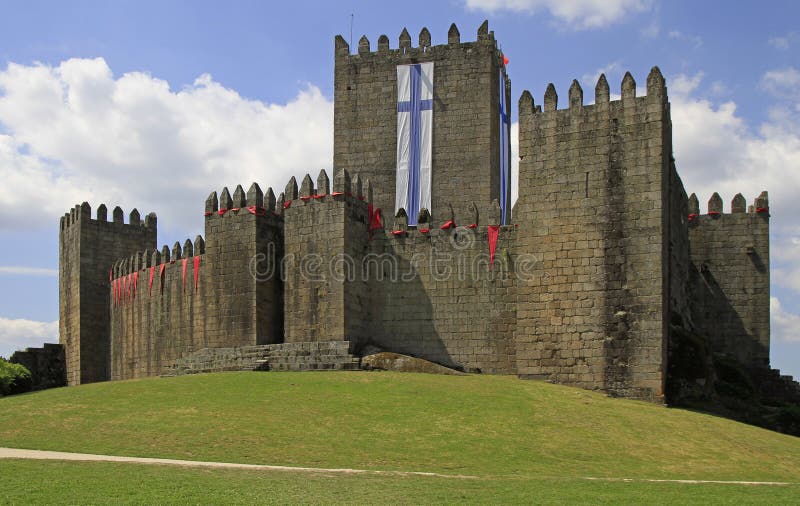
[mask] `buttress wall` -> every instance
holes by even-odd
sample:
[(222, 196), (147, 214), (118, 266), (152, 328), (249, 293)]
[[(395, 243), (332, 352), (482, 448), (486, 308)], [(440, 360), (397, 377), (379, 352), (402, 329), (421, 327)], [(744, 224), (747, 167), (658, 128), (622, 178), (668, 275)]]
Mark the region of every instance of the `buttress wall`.
[(748, 209), (742, 194), (734, 196), (730, 213), (724, 213), (721, 197), (715, 193), (708, 202), (708, 212), (701, 215), (697, 198), (693, 193), (689, 200), (689, 231), (692, 267), (691, 275), (692, 315), (697, 330), (709, 337), (713, 350), (730, 356), (751, 367), (769, 366), (770, 334), (769, 209), (767, 192), (763, 192)]
[[(316, 186), (307, 174), (299, 190), (293, 177), (285, 189), (283, 209), (285, 250), (283, 269), (285, 280), (284, 312), (285, 316), (285, 342), (348, 340), (353, 350), (369, 335), (371, 320), (369, 282), (356, 272), (357, 262), (365, 255), (369, 239), (370, 205), (358, 176), (351, 182), (349, 173), (343, 170), (336, 175), (331, 193), (329, 179), (324, 170), (319, 174)], [(368, 181), (366, 193), (371, 194)]]
[(109, 290), (112, 264), (118, 259), (142, 250), (155, 248), (157, 240), (157, 226), (155, 214), (151, 213), (142, 221), (137, 210), (131, 211), (128, 223), (124, 223), (123, 211), (118, 207), (114, 208), (112, 222), (107, 221), (107, 207), (101, 204), (97, 210), (96, 220), (91, 218), (91, 208), (88, 203), (82, 203), (61, 218), (59, 244), (59, 341), (65, 348), (68, 386), (107, 380), (111, 377), (110, 362)]
[[(456, 220), (459, 226), (442, 230), (440, 220), (430, 224), (429, 232), (422, 232), (418, 229), (390, 229), (374, 238), (370, 250), (372, 256), (369, 260), (375, 287), (371, 301), (375, 312), (375, 329), (371, 335), (371, 343), (382, 349), (418, 357), (472, 372), (511, 374), (516, 372), (514, 333), (516, 317), (515, 283), (519, 269), (523, 268), (515, 252), (516, 232), (513, 226), (498, 227), (493, 262), (490, 255), (489, 233), (486, 221), (477, 224), (477, 228), (467, 228), (473, 222)], [(499, 207), (496, 220), (493, 225), (499, 224)], [(383, 277), (379, 280), (375, 277), (377, 272)]]
[(583, 91), (575, 80), (569, 91), (569, 109), (557, 110), (557, 94), (551, 83), (544, 96), (544, 111), (534, 106), (532, 96), (526, 91), (520, 100), (520, 159), (519, 197), (514, 214), (519, 226), (518, 252), (533, 254), (539, 263), (539, 275), (517, 282), (518, 305), (516, 334), (518, 371), (522, 376), (543, 378), (591, 389), (601, 389), (613, 395), (662, 400), (665, 374), (669, 265), (668, 259), (671, 144), (669, 107), (664, 80), (656, 67), (647, 79), (647, 97), (636, 97), (636, 85), (630, 73), (623, 79), (621, 100), (611, 101), (605, 75), (597, 83), (594, 105), (583, 105)]
[[(375, 204), (391, 216), (395, 213), (397, 142), (397, 65), (434, 62), (432, 156), (432, 191), (431, 214), (438, 219), (450, 202), (458, 213), (467, 212), (464, 194), (477, 202), (487, 203), (500, 198), (500, 121), (499, 117), (500, 75), (505, 73), (493, 34), (485, 23), (479, 28), (476, 42), (461, 42), (458, 30), (453, 24), (448, 34), (448, 44), (432, 46), (430, 33), (424, 28), (420, 34), (418, 47), (412, 47), (411, 38), (405, 28), (400, 36), (399, 49), (390, 49), (388, 36), (382, 35), (378, 41), (377, 50), (373, 52), (365, 36), (359, 41), (357, 54), (351, 54), (347, 42), (339, 35), (335, 42), (334, 117), (334, 168), (346, 168), (353, 174), (370, 179), (374, 186)], [(505, 81), (506, 104), (510, 102), (510, 81)], [(510, 183), (507, 189), (506, 201), (510, 203)]]

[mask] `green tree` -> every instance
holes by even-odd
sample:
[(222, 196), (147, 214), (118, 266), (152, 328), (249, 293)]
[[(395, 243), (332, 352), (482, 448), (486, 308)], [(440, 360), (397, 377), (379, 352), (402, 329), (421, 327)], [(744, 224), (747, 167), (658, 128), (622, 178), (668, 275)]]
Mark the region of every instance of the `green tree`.
[(9, 362), (0, 356), (0, 396), (10, 395), (29, 391), (31, 388), (31, 374), (27, 368), (19, 364)]

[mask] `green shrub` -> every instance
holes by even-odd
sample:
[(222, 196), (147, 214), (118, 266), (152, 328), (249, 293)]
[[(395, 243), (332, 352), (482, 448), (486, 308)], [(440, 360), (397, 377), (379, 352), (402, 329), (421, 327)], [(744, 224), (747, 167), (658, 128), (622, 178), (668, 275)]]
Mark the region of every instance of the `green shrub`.
[(16, 394), (30, 391), (31, 387), (31, 373), (24, 366), (6, 361), (4, 358), (0, 357), (0, 396)]

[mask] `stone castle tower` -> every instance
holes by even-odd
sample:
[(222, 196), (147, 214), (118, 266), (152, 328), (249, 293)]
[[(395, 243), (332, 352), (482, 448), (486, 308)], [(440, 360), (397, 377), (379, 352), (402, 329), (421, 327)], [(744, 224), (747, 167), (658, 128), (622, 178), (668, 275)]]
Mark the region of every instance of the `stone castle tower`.
[[(501, 157), (510, 157), (510, 140), (506, 134), (501, 140), (501, 93), (504, 105), (511, 102), (511, 89), (494, 36), (486, 22), (479, 28), (476, 42), (461, 42), (459, 31), (454, 24), (449, 28), (447, 45), (431, 46), (431, 36), (427, 29), (420, 31), (418, 47), (413, 47), (407, 30), (401, 32), (398, 49), (390, 49), (388, 36), (379, 37), (377, 52), (371, 52), (370, 43), (364, 36), (359, 42), (357, 54), (351, 54), (347, 42), (339, 35), (335, 42), (334, 167), (347, 168), (350, 172), (370, 179), (374, 185), (375, 205), (385, 210), (394, 209), (397, 142), (397, 66), (434, 62), (433, 105), (432, 202), (429, 211), (438, 218), (450, 204), (458, 215), (466, 216), (468, 201), (487, 203), (496, 198), (501, 205), (510, 201), (510, 183), (501, 194), (501, 165), (508, 172), (506, 176), (510, 181), (510, 163), (502, 164)], [(503, 115), (509, 119), (511, 111), (505, 110)]]
[[(156, 217), (150, 213), (143, 223), (135, 209), (126, 225), (119, 207), (109, 223), (102, 205), (93, 220), (86, 202), (63, 217), (61, 225), (60, 284), (61, 343), (66, 347), (68, 384), (156, 375), (166, 372), (239, 369), (309, 369), (358, 367), (360, 356), (378, 350), (408, 354), (467, 371), (519, 375), (604, 391), (616, 395), (663, 402), (676, 332), (694, 332), (706, 336), (714, 350), (751, 367), (769, 370), (769, 217), (766, 191), (747, 209), (740, 194), (727, 215), (716, 193), (702, 216), (695, 196), (687, 197), (673, 161), (670, 110), (666, 84), (657, 67), (647, 77), (645, 96), (637, 97), (635, 79), (627, 73), (621, 84), (621, 100), (613, 100), (605, 76), (597, 82), (593, 104), (586, 104), (578, 81), (569, 88), (566, 108), (559, 109), (556, 89), (550, 84), (540, 107), (526, 90), (519, 100), (519, 199), (511, 210), (508, 129), (510, 85), (494, 36), (483, 23), (474, 42), (462, 42), (454, 24), (444, 45), (432, 46), (429, 30), (423, 29), (415, 48), (405, 28), (394, 50), (382, 35), (374, 53), (364, 37), (354, 55), (342, 37), (335, 38), (335, 136), (333, 181), (325, 171), (289, 181), (280, 195), (257, 184), (211, 194), (205, 202), (205, 236), (156, 250)], [(398, 187), (399, 67), (434, 63), (428, 110), (432, 111), (430, 206), (413, 213), (396, 207)]]

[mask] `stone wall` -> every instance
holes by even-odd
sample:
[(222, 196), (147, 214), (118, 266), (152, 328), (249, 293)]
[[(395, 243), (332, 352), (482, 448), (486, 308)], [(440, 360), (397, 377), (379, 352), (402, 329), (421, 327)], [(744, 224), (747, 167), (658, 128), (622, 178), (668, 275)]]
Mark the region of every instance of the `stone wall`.
[[(280, 276), (267, 275), (262, 271), (278, 264), (283, 248), (281, 218), (275, 214), (275, 199), (272, 190), (268, 190), (266, 199), (255, 182), (246, 195), (240, 185), (231, 196), (226, 187), (219, 196), (213, 192), (206, 203), (206, 240), (199, 236), (193, 242), (175, 243), (171, 250), (166, 246), (115, 263), (115, 280), (108, 294), (111, 307), (111, 379), (124, 379), (161, 374), (163, 368), (185, 354), (204, 348), (259, 345), (281, 342), (283, 338), (282, 287)], [(195, 264), (199, 269), (195, 287)], [(151, 270), (153, 274), (152, 289), (149, 284)]]
[(257, 184), (253, 182), (246, 194), (241, 186), (237, 186), (232, 196), (225, 187), (217, 198), (214, 192), (206, 201), (205, 235), (207, 256), (208, 294), (205, 303), (206, 311), (210, 314), (207, 333), (208, 346), (233, 346), (277, 343), (283, 340), (283, 286), (279, 276), (260, 275), (255, 271), (276, 266), (283, 255), (283, 222), (276, 212), (276, 201), (273, 190), (269, 187), (265, 195)]
[[(488, 22), (479, 27), (477, 42), (461, 42), (457, 28), (452, 24), (448, 37), (448, 44), (432, 46), (427, 28), (420, 34), (418, 47), (412, 47), (411, 38), (405, 29), (401, 35), (399, 49), (389, 49), (389, 38), (381, 35), (376, 52), (372, 52), (367, 38), (360, 39), (357, 54), (350, 54), (350, 47), (340, 35), (336, 37), (334, 95), (334, 168), (347, 168), (351, 173), (370, 178), (375, 188), (375, 206), (383, 209), (388, 216), (394, 214), (397, 146), (397, 65), (434, 62), (432, 185), (431, 214), (436, 218), (443, 216), (449, 202), (459, 217), (467, 215), (465, 195), (478, 202), (489, 202), (499, 198), (500, 187), (499, 86), (500, 71), (504, 74), (493, 33), (488, 31)], [(510, 81), (505, 91), (510, 103)]]
[(463, 227), (446, 230), (433, 227), (428, 234), (410, 228), (406, 235), (395, 235), (388, 231), (374, 238), (370, 250), (384, 278), (375, 282), (370, 302), (376, 315), (370, 343), (384, 350), (415, 356), (451, 367), (477, 372), (510, 374), (516, 372), (514, 337), (516, 306), (514, 286), (516, 261), (515, 248), (516, 233), (513, 226), (502, 227), (499, 233), (493, 270), (489, 269), (490, 258), (486, 225), (482, 224), (474, 230)]
[(66, 386), (66, 365), (64, 347), (58, 344), (45, 343), (42, 348), (27, 348), (23, 351), (16, 351), (8, 361), (25, 366), (31, 374), (31, 386), (33, 390), (38, 390)]
[(539, 262), (539, 275), (517, 284), (518, 315), (516, 335), (518, 372), (523, 376), (543, 378), (592, 389), (602, 389), (613, 395), (659, 400), (663, 397), (668, 299), (667, 294), (669, 229), (668, 231), (671, 147), (669, 109), (664, 81), (658, 69), (653, 69), (647, 80), (647, 96), (637, 98), (635, 82), (629, 73), (622, 82), (621, 100), (611, 101), (605, 75), (600, 78), (595, 91), (595, 104), (583, 106), (583, 91), (575, 80), (569, 91), (569, 109), (557, 110), (557, 93), (551, 84), (544, 96), (544, 111), (534, 106), (532, 96), (526, 91), (520, 100), (520, 196), (513, 213), (519, 225), (518, 253), (531, 253)]
[[(194, 245), (190, 242), (182, 247), (177, 243), (170, 252), (166, 245), (161, 252), (145, 252), (149, 260), (138, 262), (133, 259), (122, 260), (115, 265), (115, 275), (109, 295), (111, 308), (111, 379), (116, 380), (159, 375), (164, 367), (186, 352), (207, 346), (214, 322), (208, 312), (205, 304), (209, 281), (207, 260), (208, 256), (203, 254), (203, 239), (198, 237)], [(199, 259), (198, 282), (196, 289), (194, 283), (195, 258)], [(153, 281), (150, 287), (150, 274), (152, 270)]]
[(693, 268), (690, 258), (688, 219), (688, 199), (682, 182), (672, 162), (670, 168), (668, 236), (669, 240), (669, 305), (670, 309), (669, 320), (671, 325), (677, 325), (687, 329), (692, 328), (691, 303), (689, 290), (690, 282), (690, 273)]
[(113, 210), (113, 222), (108, 222), (106, 205), (98, 206), (96, 219), (91, 219), (91, 208), (87, 202), (73, 209), (61, 219), (59, 243), (59, 325), (60, 343), (65, 347), (68, 385), (73, 385), (108, 380), (110, 376), (109, 307), (109, 274), (114, 262), (138, 251), (151, 250), (156, 246), (156, 217), (153, 212), (142, 221), (137, 210), (131, 211), (127, 225), (123, 221), (123, 212), (118, 206)]
[(733, 200), (732, 213), (723, 213), (722, 199), (715, 193), (709, 201), (709, 214), (700, 215), (697, 199), (693, 194), (690, 199), (689, 212), (692, 216), (689, 232), (693, 272), (691, 288), (693, 320), (698, 332), (707, 335), (714, 351), (727, 354), (750, 366), (768, 366), (770, 337), (769, 217), (767, 196), (765, 191), (748, 210), (743, 196), (739, 193)]
[(299, 193), (293, 177), (287, 187), (284, 198), (291, 204), (283, 211), (285, 255), (284, 267), (285, 287), (284, 305), (285, 325), (285, 339), (286, 343), (315, 341), (348, 340), (354, 346), (367, 335), (368, 315), (361, 313), (368, 308), (367, 282), (355, 271), (353, 260), (363, 257), (368, 239), (368, 206), (360, 179), (351, 187), (349, 173), (341, 170), (334, 182), (334, 193), (329, 192), (329, 179), (323, 170), (318, 180), (316, 189), (309, 175), (303, 181)]

